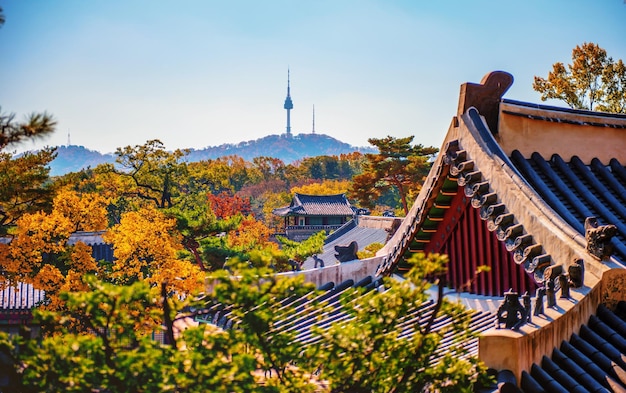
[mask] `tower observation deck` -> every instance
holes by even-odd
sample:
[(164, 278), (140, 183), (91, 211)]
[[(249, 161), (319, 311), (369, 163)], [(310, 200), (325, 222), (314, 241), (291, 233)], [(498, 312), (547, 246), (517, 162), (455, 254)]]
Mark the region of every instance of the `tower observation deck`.
[(290, 96), (290, 73), (288, 69), (288, 81), (287, 92), (287, 96), (284, 103), (284, 108), (287, 112), (287, 120), (286, 131), (287, 135), (291, 135), (290, 114), (291, 109), (293, 109), (293, 104), (292, 100)]

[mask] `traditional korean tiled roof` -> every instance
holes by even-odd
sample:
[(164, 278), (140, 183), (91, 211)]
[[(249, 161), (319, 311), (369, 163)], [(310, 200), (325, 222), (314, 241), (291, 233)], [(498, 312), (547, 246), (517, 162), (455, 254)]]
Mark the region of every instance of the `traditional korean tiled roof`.
[[(481, 359), (499, 372), (512, 374), (525, 392), (626, 391), (626, 329), (613, 318), (626, 301), (626, 206), (626, 115), (610, 114), (519, 102), (501, 98), (513, 82), (512, 75), (495, 71), (484, 78), (480, 84), (466, 83), (461, 86), (458, 109), (427, 178), (411, 209), (393, 236), (372, 260), (376, 277), (404, 272), (406, 259), (416, 252), (443, 253), (450, 257), (444, 282), (453, 289), (478, 296), (481, 300), (464, 302), (489, 312), (509, 289), (519, 293), (529, 292), (539, 314), (517, 330), (484, 330), (479, 342)], [(585, 273), (583, 285), (572, 288), (573, 296), (553, 299), (554, 304), (543, 310), (545, 300), (535, 295), (535, 290), (574, 276), (582, 265)], [(600, 256), (593, 247), (585, 221), (614, 227), (615, 236), (599, 248), (611, 252)], [(587, 357), (565, 359), (576, 354), (568, 347), (574, 347)], [(520, 391), (510, 381), (502, 391)], [(294, 197), (293, 209), (300, 208)], [(565, 291), (557, 285), (555, 291)]]
[(589, 164), (584, 163), (579, 157), (575, 156), (565, 159), (558, 154), (554, 154), (550, 157), (543, 157), (540, 153), (534, 152), (529, 159), (524, 157), (516, 149), (512, 154), (511, 159), (524, 177), (544, 200), (574, 229), (581, 235), (585, 234), (584, 222), (587, 217), (596, 217), (602, 224), (613, 224), (617, 226), (618, 232), (613, 243), (615, 247), (615, 256), (623, 265), (626, 261), (626, 169), (617, 159), (613, 158), (609, 162), (603, 163), (597, 158), (593, 158)]
[(90, 232), (84, 231), (79, 231), (71, 234), (68, 240), (68, 244), (74, 244), (78, 242), (81, 242), (87, 245), (91, 246), (96, 245), (105, 244), (103, 239), (104, 231), (94, 231)]
[(564, 340), (558, 348), (554, 348), (551, 354), (546, 354), (539, 363), (535, 363), (529, 371), (523, 372), (520, 385), (525, 393), (552, 392), (626, 392), (626, 303), (619, 302), (615, 312), (603, 305), (599, 306), (596, 315), (592, 315), (588, 323), (582, 326), (577, 334), (572, 334), (569, 340)]
[[(530, 142), (521, 138), (522, 148), (516, 150), (513, 142), (521, 143), (519, 138), (511, 143), (497, 126), (497, 120), (503, 118), (503, 114), (538, 121), (586, 128), (587, 139), (591, 139), (599, 128), (609, 129), (622, 139), (626, 139), (626, 116), (527, 104), (503, 99), (501, 115), (495, 119), (496, 126), (490, 130), (490, 119), (485, 119), (476, 107), (469, 107), (459, 120), (467, 129), (475, 144), (476, 156), (458, 139), (449, 139), (433, 168), (414, 207), (407, 217), (403, 236), (392, 243), (394, 247), (379, 273), (390, 272), (401, 264), (403, 254), (408, 251), (438, 251), (450, 254), (456, 251), (449, 246), (456, 229), (468, 233), (472, 226), (487, 228), (502, 245), (492, 244), (489, 255), (474, 254), (474, 259), (487, 259), (501, 253), (501, 260), (508, 259), (520, 265), (539, 284), (543, 283), (545, 269), (553, 264), (568, 262), (555, 259), (546, 247), (553, 247), (537, 233), (532, 233), (526, 224), (531, 220), (516, 211), (525, 197), (550, 219), (557, 219), (563, 222), (559, 229), (584, 247), (584, 223), (587, 217), (596, 217), (600, 224), (614, 224), (617, 228), (617, 236), (612, 240), (615, 250), (615, 260), (623, 262), (626, 257), (626, 170), (618, 158), (611, 157), (609, 145), (604, 149), (596, 141), (592, 144), (565, 149), (553, 148), (554, 153), (547, 157), (534, 150), (549, 151), (545, 145), (535, 146)], [(468, 219), (465, 208), (455, 217), (447, 211), (454, 204), (457, 209), (469, 203), (483, 223), (471, 218), (463, 229), (459, 220)], [(501, 168), (513, 180), (509, 186), (493, 177), (493, 167)], [(578, 147), (586, 162), (576, 154), (563, 159), (563, 154), (572, 153)], [(477, 239), (491, 244), (492, 236), (485, 235)], [(494, 286), (504, 277), (493, 277)], [(447, 212), (451, 222), (443, 222)], [(466, 248), (456, 252), (469, 252)], [(442, 231), (442, 221), (446, 226)]]
[(82, 231), (73, 233), (68, 241), (69, 244), (73, 244), (77, 242), (82, 242), (92, 247), (92, 257), (97, 261), (103, 260), (108, 262), (112, 262), (114, 257), (113, 254), (113, 248), (111, 244), (105, 243), (102, 237), (105, 231), (87, 232)]
[[(45, 300), (45, 291), (36, 289), (30, 284), (19, 282), (14, 285), (7, 286), (0, 291), (0, 312), (9, 312), (17, 310), (22, 311), (29, 311), (39, 303)], [(104, 242), (102, 238), (103, 232), (76, 232), (71, 235), (68, 244), (74, 244), (80, 241), (92, 247), (92, 256), (97, 260), (113, 261), (113, 251), (112, 247)], [(0, 242), (7, 244), (10, 243), (10, 238), (0, 238)]]
[[(308, 295), (287, 301), (283, 304), (295, 307), (295, 313), (285, 314), (285, 317), (274, 325), (276, 331), (293, 333), (296, 341), (306, 346), (315, 342), (316, 338), (312, 330), (314, 326), (322, 330), (328, 329), (333, 324), (350, 317), (346, 309), (358, 296), (363, 296), (365, 292), (349, 291), (349, 289), (357, 287), (379, 291), (383, 290), (381, 280), (376, 280), (370, 276), (356, 283), (351, 279), (338, 284), (330, 282), (320, 288), (321, 293)], [(216, 303), (194, 318), (198, 323), (210, 323), (225, 329), (235, 328), (239, 322), (238, 318), (232, 314), (232, 309)], [(411, 336), (414, 325), (424, 325), (431, 315), (435, 305), (434, 301), (430, 300), (415, 308), (403, 317), (402, 330), (398, 338), (405, 339)], [(467, 310), (470, 321), (468, 328), (471, 332), (479, 333), (491, 328), (494, 324), (495, 315), (489, 312)], [(458, 337), (453, 334), (446, 334), (439, 347), (444, 351), (433, 354), (433, 361), (443, 355), (446, 349), (458, 343)], [(443, 331), (452, 321), (451, 316), (443, 314), (435, 320), (433, 324), (435, 331)], [(467, 351), (467, 355), (478, 355), (478, 339), (474, 338), (464, 343), (463, 348)], [(311, 305), (323, 305), (312, 311)], [(343, 295), (345, 301), (339, 301)]]
[(3, 312), (15, 310), (29, 310), (36, 306), (40, 302), (44, 300), (45, 295), (44, 291), (36, 289), (30, 284), (23, 283), (19, 282), (14, 286), (8, 286), (0, 290), (0, 312)]
[(350, 203), (344, 194), (330, 195), (308, 195), (295, 193), (290, 206), (276, 209), (272, 212), (279, 216), (353, 216), (354, 212)]
[[(626, 255), (626, 116), (524, 103), (501, 98), (513, 81), (507, 73), (495, 72), (484, 78), (481, 84), (464, 84), (461, 89), (458, 112), (452, 122), (438, 156), (411, 210), (394, 236), (380, 252), (379, 276), (402, 272), (404, 260), (415, 252), (440, 252), (450, 256), (446, 281), (452, 288), (486, 296), (500, 296), (510, 288), (535, 295), (535, 289), (553, 281), (582, 261), (585, 271), (585, 285), (577, 290), (576, 300), (557, 300), (557, 306), (550, 310), (550, 316), (526, 326), (516, 335), (492, 333), (484, 343), (505, 342), (528, 350), (520, 352), (521, 361), (513, 360), (510, 355), (487, 349), (481, 356), (490, 365), (512, 367), (518, 379), (522, 370), (532, 376), (529, 359), (540, 365), (543, 356), (549, 356), (566, 334), (586, 330), (579, 326), (594, 314), (598, 304), (613, 308), (617, 301), (626, 300), (624, 266)], [(613, 250), (612, 256), (599, 255), (593, 251), (585, 221), (615, 227), (615, 235), (604, 248)], [(485, 265), (491, 269), (479, 275), (475, 271)], [(571, 385), (563, 385), (567, 391), (580, 391)], [(546, 386), (535, 391), (558, 391)]]
[[(318, 258), (324, 261), (326, 267), (338, 263), (336, 256), (335, 246), (348, 246), (352, 241), (356, 241), (358, 246), (358, 250), (361, 251), (371, 244), (376, 243), (385, 244), (389, 236), (389, 232), (383, 228), (376, 228), (360, 226), (354, 220), (350, 220), (345, 226), (348, 230), (339, 237), (329, 236), (324, 244), (323, 251), (317, 254)], [(302, 269), (312, 269), (315, 265), (313, 257), (309, 257), (302, 265)]]

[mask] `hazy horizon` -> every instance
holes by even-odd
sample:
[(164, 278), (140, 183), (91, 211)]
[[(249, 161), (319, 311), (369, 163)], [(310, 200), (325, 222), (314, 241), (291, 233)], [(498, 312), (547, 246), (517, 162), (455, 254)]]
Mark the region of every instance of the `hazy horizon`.
[[(585, 42), (596, 42), (615, 59), (626, 59), (626, 4), (621, 0), (573, 0), (506, 2), (485, 0), (433, 2), (361, 0), (303, 2), (242, 0), (229, 2), (191, 0), (177, 4), (144, 0), (96, 2), (77, 0), (0, 2), (7, 21), (0, 31), (0, 49), (4, 55), (0, 67), (0, 103), (3, 113), (15, 113), (19, 119), (34, 111), (49, 111), (58, 121), (57, 132), (48, 139), (6, 149), (28, 150), (46, 145), (65, 145), (70, 133), (71, 143), (104, 153), (152, 139), (162, 140), (168, 150), (233, 144), (285, 132), (286, 114), (283, 105), (287, 88), (287, 68), (291, 73), (291, 95), (294, 105), (291, 115), (292, 134), (311, 133), (315, 105), (315, 130), (354, 146), (368, 147), (367, 138), (415, 136), (414, 142), (438, 148), (456, 111), (460, 84), (480, 81), (485, 74), (498, 69), (509, 72), (516, 78), (506, 98), (541, 103), (539, 94), (531, 90), (534, 75), (546, 77), (555, 62), (571, 63), (571, 49)], [(557, 101), (547, 104), (565, 106)]]

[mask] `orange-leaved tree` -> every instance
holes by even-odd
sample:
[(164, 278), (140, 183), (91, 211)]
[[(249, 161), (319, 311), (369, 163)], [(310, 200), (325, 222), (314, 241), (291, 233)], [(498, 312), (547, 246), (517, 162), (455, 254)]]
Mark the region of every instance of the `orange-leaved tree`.
[(239, 214), (243, 215), (247, 215), (251, 213), (251, 206), (248, 198), (243, 198), (237, 195), (232, 195), (229, 193), (224, 191), (216, 195), (212, 194), (208, 194), (208, 201), (212, 211), (218, 219), (225, 219)]
[(163, 283), (167, 283), (169, 288), (179, 293), (191, 293), (198, 289), (198, 285), (202, 280), (201, 270), (195, 265), (178, 257), (178, 253), (182, 248), (181, 237), (176, 228), (176, 220), (165, 216), (163, 212), (150, 206), (139, 210), (127, 212), (122, 215), (121, 222), (109, 229), (104, 236), (104, 240), (113, 245), (115, 259), (110, 268), (110, 275), (114, 283), (130, 284), (143, 279), (156, 289)]
[(541, 94), (542, 101), (549, 99), (557, 99), (563, 101), (572, 108), (577, 109), (596, 110), (615, 113), (626, 113), (626, 67), (622, 59), (616, 61), (611, 58), (604, 49), (597, 44), (591, 43), (584, 43), (572, 49), (572, 63), (567, 66), (560, 62), (554, 63), (553, 68), (548, 74), (547, 78), (534, 76), (533, 89)]
[(229, 232), (227, 236), (227, 243), (229, 247), (240, 252), (249, 252), (249, 251), (269, 246), (270, 244), (275, 245), (275, 243), (271, 243), (269, 239), (272, 231), (260, 221), (258, 221), (251, 215), (247, 215), (241, 222), (238, 228)]
[(290, 192), (293, 194), (297, 193), (301, 194), (312, 195), (327, 195), (346, 194), (350, 187), (350, 181), (346, 180), (322, 180), (324, 181), (311, 183), (300, 186), (292, 187)]
[(102, 273), (93, 257), (91, 247), (79, 241), (75, 242), (70, 239), (71, 234), (77, 230), (103, 230), (105, 221), (104, 200), (95, 194), (83, 200), (75, 191), (61, 191), (54, 201), (52, 211), (48, 213), (42, 211), (23, 215), (17, 220), (15, 228), (11, 235), (11, 241), (7, 244), (0, 244), (0, 270), (2, 274), (1, 280), (6, 284), (13, 284), (17, 282), (31, 283), (36, 288), (46, 291), (48, 309), (57, 309), (61, 306), (58, 295), (63, 290), (82, 290), (86, 288), (82, 280), (84, 274)]
[(105, 229), (107, 225), (107, 201), (102, 195), (95, 193), (79, 193), (69, 189), (65, 189), (59, 191), (54, 201), (54, 210), (69, 219), (73, 227), (73, 231), (100, 231)]

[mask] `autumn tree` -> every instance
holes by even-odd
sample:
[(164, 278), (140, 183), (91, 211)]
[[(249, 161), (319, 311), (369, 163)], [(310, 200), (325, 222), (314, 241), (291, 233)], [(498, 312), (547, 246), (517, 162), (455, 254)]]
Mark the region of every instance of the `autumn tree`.
[[(385, 278), (385, 291), (372, 291), (356, 288), (343, 291), (341, 303), (348, 317), (336, 319), (330, 327), (313, 327), (314, 340), (304, 344), (295, 339), (295, 330), (285, 329), (298, 306), (313, 315), (324, 311), (325, 302), (293, 301), (316, 299), (320, 293), (300, 276), (290, 277), (275, 275), (266, 268), (248, 268), (248, 264), (234, 264), (232, 275), (223, 270), (212, 274), (208, 281), (212, 283), (203, 296), (189, 305), (164, 296), (154, 296), (154, 290), (145, 282), (114, 286), (89, 277), (85, 282), (91, 290), (83, 292), (65, 292), (61, 295), (70, 313), (47, 312), (38, 314), (38, 318), (57, 333), (27, 342), (0, 334), (0, 358), (4, 370), (12, 369), (13, 391), (100, 391), (121, 392), (135, 391), (222, 392), (303, 392), (312, 391), (347, 392), (472, 392), (486, 376), (486, 367), (463, 346), (473, 335), (468, 330), (469, 314), (442, 297), (443, 285), (429, 311), (419, 315), (422, 323), (407, 324), (406, 317), (420, 309), (430, 298), (428, 278), (437, 278), (445, 270), (445, 257), (417, 254), (411, 260), (412, 268), (404, 281)], [(167, 320), (166, 304), (172, 306), (171, 316), (178, 321), (203, 315), (203, 311), (218, 305), (228, 310), (232, 328), (219, 330), (207, 324), (191, 327), (173, 337), (174, 345), (162, 345), (150, 337), (151, 329), (159, 329), (155, 321)], [(444, 348), (443, 338), (452, 334), (458, 339)], [(68, 314), (82, 323), (69, 324)], [(451, 323), (436, 326), (444, 316)], [(409, 325), (411, 334), (399, 336)]]
[(365, 154), (367, 161), (364, 165), (363, 172), (353, 178), (353, 182), (349, 192), (350, 197), (357, 200), (365, 207), (373, 208), (379, 198), (392, 188), (399, 192), (400, 202), (405, 214), (408, 213), (409, 207), (408, 195), (412, 189), (419, 189), (431, 166), (430, 158), (439, 151), (435, 147), (425, 147), (421, 144), (412, 146), (413, 136), (402, 138), (396, 138), (389, 136), (381, 139), (371, 138), (367, 140), (379, 149), (379, 154)]
[(299, 164), (305, 172), (307, 177), (318, 180), (325, 179), (339, 179), (344, 177), (340, 176), (339, 164), (339, 160), (337, 156), (318, 156), (314, 157), (308, 157), (303, 159)]
[(300, 186), (294, 187), (290, 190), (292, 194), (298, 193), (308, 195), (330, 195), (345, 194), (349, 190), (351, 183), (347, 180), (324, 180), (320, 182), (314, 182)]
[(121, 223), (109, 229), (103, 237), (106, 242), (113, 245), (114, 260), (110, 267), (109, 275), (114, 283), (127, 284), (143, 280), (155, 288), (166, 282), (170, 283), (173, 289), (180, 293), (191, 293), (195, 290), (202, 279), (200, 269), (188, 261), (179, 258), (178, 253), (182, 248), (181, 237), (176, 228), (176, 220), (168, 217), (161, 211), (151, 205), (140, 210), (127, 212), (122, 216)]
[[(124, 170), (114, 172), (127, 181), (121, 184), (112, 179), (107, 183), (109, 187), (115, 187), (122, 193), (110, 207), (110, 212), (121, 216), (127, 213), (133, 215), (138, 213), (133, 211), (133, 203), (126, 198), (132, 198), (150, 202), (157, 208), (162, 209), (164, 214), (174, 220), (175, 227), (166, 230), (170, 232), (175, 229), (182, 235), (181, 243), (192, 255), (197, 267), (204, 269), (204, 262), (202, 261), (199, 240), (233, 226), (232, 222), (219, 222), (211, 211), (206, 196), (210, 189), (215, 188), (221, 189), (221, 185), (227, 184), (229, 177), (225, 174), (231, 171), (226, 164), (208, 169), (206, 165), (196, 164), (191, 169), (184, 160), (188, 151), (178, 150), (168, 153), (160, 140), (152, 140), (141, 146), (127, 147), (117, 150), (117, 161)], [(134, 204), (134, 209), (144, 209), (143, 203)], [(149, 217), (154, 219), (154, 211)]]
[(307, 157), (290, 164), (294, 169), (293, 173), (298, 173), (300, 180), (305, 179), (324, 180), (345, 180), (350, 179), (356, 174), (360, 172), (363, 155), (357, 152), (346, 154), (341, 154), (340, 156), (330, 155), (326, 155), (311, 157)]
[[(271, 230), (251, 214), (251, 207), (248, 199), (224, 191), (216, 195), (208, 194), (206, 205), (210, 215), (213, 219), (204, 229), (204, 233), (197, 233), (195, 254), (198, 261), (200, 257), (203, 265), (208, 270), (214, 270), (223, 267), (226, 259), (236, 257), (243, 259), (249, 259), (249, 253), (254, 250), (259, 250), (266, 247), (276, 247), (269, 240)], [(186, 236), (188, 231), (180, 230)]]
[(189, 169), (189, 188), (191, 192), (195, 192), (199, 190), (204, 190), (213, 193), (218, 193), (224, 191), (237, 192), (245, 185), (258, 183), (262, 177), (261, 172), (251, 163), (236, 155), (232, 155), (209, 160), (191, 163), (188, 165)]
[(247, 215), (251, 213), (250, 201), (237, 195), (232, 195), (229, 193), (224, 191), (218, 194), (208, 194), (208, 202), (210, 207), (217, 218), (222, 219), (230, 217), (238, 214)]
[(218, 160), (225, 164), (229, 168), (230, 172), (228, 176), (228, 182), (231, 186), (234, 192), (238, 191), (247, 184), (253, 184), (258, 183), (261, 179), (261, 173), (255, 168), (253, 164), (236, 155), (232, 155), (219, 158)]
[(0, 153), (0, 234), (6, 234), (10, 227), (14, 225), (21, 216), (27, 213), (33, 213), (41, 210), (50, 211), (54, 194), (54, 188), (49, 180), (49, 163), (56, 157), (55, 148), (46, 148), (34, 153), (28, 153), (15, 157), (9, 153)]
[(235, 229), (230, 231), (227, 235), (227, 243), (230, 248), (243, 252), (248, 252), (252, 250), (267, 247), (270, 243), (269, 239), (271, 234), (270, 229), (261, 222), (255, 219), (251, 214), (242, 219), (241, 224)]
[[(37, 313), (37, 318), (54, 333), (37, 340), (24, 341), (17, 336), (11, 338), (0, 332), (0, 359), (4, 372), (10, 368), (12, 377), (11, 391), (124, 392), (190, 392), (251, 393), (314, 392), (317, 386), (305, 370), (293, 366), (292, 362), (302, 350), (289, 333), (268, 334), (276, 320), (292, 312), (294, 307), (280, 302), (288, 297), (296, 297), (313, 290), (313, 285), (304, 283), (302, 278), (284, 278), (269, 276), (268, 269), (236, 269), (237, 278), (222, 272), (211, 277), (215, 285), (195, 306), (220, 303), (230, 308), (238, 323), (238, 329), (220, 330), (206, 324), (186, 329), (174, 337), (176, 345), (163, 345), (150, 336), (161, 327), (148, 322), (166, 319), (164, 303), (175, 307), (173, 315), (181, 311), (180, 319), (185, 319), (185, 313), (173, 299), (155, 296), (147, 282), (136, 282), (130, 285), (112, 285), (88, 277), (86, 282), (90, 290), (80, 293), (62, 293), (68, 309), (67, 314), (55, 312)], [(69, 324), (68, 314), (82, 323)]]
[(107, 213), (107, 201), (100, 194), (94, 193), (81, 193), (71, 190), (60, 190), (55, 198), (53, 207), (54, 211), (68, 218), (72, 224), (72, 228), (73, 232), (84, 231), (101, 231), (106, 229), (107, 225), (107, 221), (106, 217)]
[(162, 142), (158, 140), (149, 140), (144, 145), (128, 146), (116, 150), (116, 161), (122, 169), (116, 172), (128, 180), (127, 187), (124, 191), (124, 195), (135, 197), (152, 203), (159, 208), (172, 207), (176, 202), (176, 198), (181, 195), (183, 183), (186, 179), (187, 167), (183, 159), (188, 152), (178, 149), (173, 152), (166, 151)]
[(279, 232), (283, 230), (284, 218), (273, 214), (273, 209), (283, 207), (290, 204), (293, 196), (287, 192), (268, 192), (263, 194), (257, 199), (262, 215), (262, 220), (266, 226), (270, 228), (275, 232)]
[(225, 160), (218, 159), (216, 160), (206, 160), (188, 163), (189, 177), (188, 186), (191, 192), (205, 192), (214, 193), (224, 191), (233, 191), (233, 186), (229, 183), (231, 170)]
[(64, 306), (59, 299), (60, 292), (64, 290), (83, 290), (82, 276), (89, 273), (103, 273), (92, 256), (92, 248), (81, 242), (70, 241), (71, 234), (77, 230), (103, 230), (106, 222), (105, 201), (96, 194), (83, 200), (73, 191), (63, 191), (55, 198), (52, 211), (48, 213), (42, 211), (22, 215), (17, 221), (9, 244), (0, 244), (0, 280), (7, 284), (19, 282), (31, 283), (35, 288), (45, 290), (48, 302), (47, 308), (58, 309)]
[(262, 176), (264, 181), (277, 180), (284, 180), (286, 164), (283, 161), (277, 158), (262, 156), (253, 158), (253, 165), (258, 169)]
[(566, 66), (560, 62), (554, 63), (553, 68), (546, 79), (536, 76), (534, 78), (533, 89), (541, 94), (541, 100), (553, 99), (562, 100), (569, 106), (575, 109), (596, 110), (617, 113), (626, 113), (626, 67), (621, 59), (614, 61), (599, 45), (592, 43), (586, 43), (576, 46), (572, 51), (572, 63)]
[[(206, 249), (211, 247), (206, 244), (214, 244), (215, 242), (207, 239), (215, 240), (222, 234), (238, 228), (244, 216), (236, 210), (239, 206), (233, 203), (230, 196), (226, 193), (222, 194), (223, 198), (200, 192), (187, 194), (174, 206), (163, 211), (167, 216), (175, 219), (177, 229), (182, 237), (181, 243), (187, 251), (191, 253), (196, 264), (202, 270), (210, 270), (215, 267), (206, 257), (208, 253)], [(217, 243), (223, 245), (218, 238)], [(224, 264), (222, 260), (218, 267)], [(227, 198), (230, 202), (222, 200)], [(214, 206), (219, 206), (215, 210)]]
[(353, 176), (361, 173), (364, 165), (367, 161), (364, 154), (357, 151), (355, 152), (340, 154), (339, 159), (339, 163), (340, 171), (342, 178), (351, 179)]

